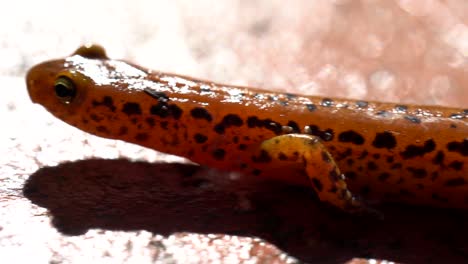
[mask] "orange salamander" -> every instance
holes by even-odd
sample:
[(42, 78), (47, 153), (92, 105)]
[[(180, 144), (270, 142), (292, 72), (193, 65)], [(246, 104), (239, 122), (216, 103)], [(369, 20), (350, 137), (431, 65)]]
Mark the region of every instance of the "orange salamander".
[(468, 109), (410, 105), (306, 96), (219, 84), (187, 77), (150, 70), (127, 62), (109, 59), (101, 46), (81, 46), (75, 53), (66, 58), (44, 62), (31, 68), (27, 75), (28, 92), (33, 102), (41, 104), (57, 117), (69, 124), (92, 134), (107, 138), (123, 140), (163, 152), (181, 156), (200, 164), (224, 170), (238, 171), (252, 175), (263, 175), (281, 179), (287, 182), (311, 185), (321, 200), (347, 211), (362, 211), (365, 207), (361, 199), (355, 198), (357, 193), (367, 201), (390, 201), (453, 208), (468, 208)]

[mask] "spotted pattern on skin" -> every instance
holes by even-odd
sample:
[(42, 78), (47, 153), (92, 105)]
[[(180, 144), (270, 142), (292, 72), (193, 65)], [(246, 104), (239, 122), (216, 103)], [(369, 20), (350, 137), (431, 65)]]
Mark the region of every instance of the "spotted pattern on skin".
[(133, 115), (141, 115), (142, 111), (139, 104), (134, 102), (128, 102), (123, 105), (122, 112), (128, 115), (128, 116)]
[(381, 173), (378, 177), (378, 180), (382, 182), (384, 182), (392, 176), (389, 173), (385, 172)]
[(338, 140), (341, 142), (352, 143), (356, 145), (360, 145), (364, 144), (365, 140), (363, 136), (355, 131), (351, 130), (350, 130), (342, 132), (338, 136)]
[(272, 158), (271, 157), (266, 150), (261, 150), (260, 154), (257, 156), (252, 156), (252, 161), (256, 163), (266, 163), (271, 162)]
[(174, 104), (167, 104), (169, 103), (163, 101), (159, 101), (158, 104), (151, 106), (150, 111), (151, 114), (154, 115), (161, 117), (161, 118), (172, 117), (177, 120), (181, 117), (182, 113), (182, 109), (176, 105)]
[(401, 155), (404, 159), (408, 159), (413, 158), (418, 156), (422, 156), (435, 150), (436, 146), (436, 145), (433, 139), (426, 140), (423, 146), (412, 145), (408, 145), (404, 151), (400, 153)]
[(288, 133), (300, 133), (300, 129), (298, 124), (295, 122), (290, 120), (289, 122), (288, 120), (287, 126), (292, 128), (292, 131)]
[(114, 105), (112, 97), (108, 96), (104, 96), (100, 102), (95, 100), (92, 101), (93, 108), (94, 107), (100, 106), (104, 106), (110, 109), (108, 110), (111, 110), (111, 112), (115, 112), (116, 108)]
[(224, 149), (220, 148), (216, 149), (212, 152), (213, 157), (217, 160), (223, 160), (225, 156), (226, 152)]
[(447, 144), (447, 147), (448, 151), (452, 152), (456, 152), (462, 155), (463, 156), (468, 156), (468, 139), (464, 139), (464, 140), (460, 142), (454, 141)]
[(282, 132), (282, 125), (270, 119), (259, 119), (259, 118), (255, 116), (251, 116), (247, 118), (247, 124), (249, 128), (253, 128), (257, 127), (260, 128), (264, 128), (270, 130), (277, 135), (281, 134)]
[[(337, 194), (333, 198), (325, 201), (347, 200), (353, 197), (345, 184), (350, 183), (351, 190), (370, 194), (377, 199), (386, 193), (404, 201), (432, 204), (423, 197), (432, 196), (433, 204), (448, 203), (455, 206), (465, 203), (468, 209), (468, 177), (466, 177), (468, 149), (468, 136), (466, 136), (468, 109), (463, 109), (431, 107), (312, 97), (285, 93), (263, 92), (255, 89), (223, 86), (208, 82), (148, 70), (140, 85), (154, 84), (143, 90), (126, 91), (121, 89), (115, 93), (110, 89), (108, 94), (90, 92), (80, 106), (81, 115), (68, 120), (66, 114), (57, 115), (69, 123), (90, 132), (112, 138), (117, 138), (189, 158), (195, 162), (224, 169), (242, 169), (255, 175), (262, 174), (264, 168), (279, 166), (295, 161), (304, 166), (310, 180), (322, 199), (324, 192)], [(93, 59), (102, 59), (102, 52), (82, 51), (83, 55), (90, 54)], [(242, 100), (241, 104), (223, 104), (219, 99)], [(343, 178), (338, 166), (345, 171), (347, 182)], [(306, 138), (322, 139), (312, 144)], [(115, 85), (129, 86), (116, 80)], [(288, 141), (296, 135), (299, 141)], [(191, 93), (179, 93), (188, 88)], [(102, 67), (107, 67), (108, 62), (103, 62)], [(346, 208), (350, 203), (338, 207)], [(56, 78), (55, 73), (48, 78)]]
[(207, 136), (200, 133), (196, 133), (194, 136), (194, 138), (195, 142), (200, 144), (205, 143), (208, 139), (208, 137)]
[(219, 134), (224, 134), (225, 130), (230, 127), (239, 127), (243, 125), (244, 123), (243, 121), (238, 115), (234, 114), (229, 114), (225, 116), (224, 117), (221, 122), (216, 125), (215, 124), (214, 130)]
[(396, 147), (397, 143), (395, 136), (390, 132), (386, 131), (379, 133), (377, 133), (372, 143), (373, 146), (380, 149), (381, 148), (391, 149)]
[(452, 162), (451, 162), (448, 166), (453, 169), (459, 171), (461, 171), (463, 168), (464, 163), (460, 161), (454, 161)]
[(378, 170), (378, 167), (376, 163), (372, 161), (369, 161), (367, 164), (367, 169), (371, 171), (375, 171)]
[(445, 156), (444, 152), (442, 151), (438, 151), (436, 155), (433, 159), (433, 161), (432, 159), (433, 164), (439, 165), (443, 165), (444, 160)]
[(304, 133), (320, 137), (322, 140), (327, 141), (332, 141), (334, 137), (334, 132), (333, 130), (328, 128), (329, 129), (321, 130), (318, 126), (314, 125), (309, 125), (304, 128)]
[(444, 185), (448, 187), (457, 187), (462, 186), (467, 184), (467, 182), (464, 178), (460, 177), (458, 178), (450, 179), (446, 181), (445, 181)]

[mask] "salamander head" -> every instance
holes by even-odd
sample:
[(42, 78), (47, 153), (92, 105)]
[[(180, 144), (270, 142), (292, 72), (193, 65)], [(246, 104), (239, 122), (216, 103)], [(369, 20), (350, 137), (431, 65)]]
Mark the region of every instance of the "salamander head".
[[(115, 110), (116, 106), (108, 102), (112, 100), (121, 102), (132, 93), (136, 94), (135, 81), (144, 78), (147, 74), (144, 70), (127, 63), (116, 60), (110, 60), (101, 46), (92, 45), (78, 48), (71, 56), (61, 59), (43, 62), (31, 68), (27, 74), (26, 79), (28, 92), (32, 101), (43, 106), (54, 115), (67, 123), (81, 128), (83, 120), (89, 119), (91, 115), (109, 116), (113, 113), (105, 111)], [(98, 107), (104, 105), (109, 107)]]

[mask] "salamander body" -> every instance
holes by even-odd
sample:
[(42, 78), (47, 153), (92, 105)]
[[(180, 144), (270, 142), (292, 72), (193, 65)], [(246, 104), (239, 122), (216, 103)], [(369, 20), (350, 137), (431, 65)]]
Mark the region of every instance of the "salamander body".
[(398, 104), (316, 97), (274, 92), (253, 88), (232, 86), (150, 70), (127, 62), (109, 59), (101, 46), (82, 46), (72, 56), (42, 63), (33, 67), (27, 74), (28, 91), (33, 102), (41, 104), (54, 115), (69, 124), (92, 134), (107, 138), (123, 140), (163, 152), (185, 157), (197, 163), (225, 170), (238, 171), (252, 175), (262, 175), (281, 179), (288, 182), (311, 185), (321, 200), (350, 211), (360, 210), (365, 206), (353, 194), (358, 193), (367, 200), (390, 201), (445, 207), (468, 208), (468, 109)]

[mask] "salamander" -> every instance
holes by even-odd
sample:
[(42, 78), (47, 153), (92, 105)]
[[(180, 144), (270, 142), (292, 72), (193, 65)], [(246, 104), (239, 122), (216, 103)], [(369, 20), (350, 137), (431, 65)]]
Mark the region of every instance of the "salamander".
[(237, 171), (254, 176), (262, 175), (283, 180), (293, 184), (311, 185), (320, 200), (344, 210), (353, 212), (365, 210), (364, 201), (386, 201), (451, 208), (468, 208), (468, 109), (464, 109), (318, 97), (221, 84), (147, 69), (128, 62), (108, 58), (104, 49), (97, 44), (81, 47), (68, 57), (41, 63), (31, 68), (27, 74), (27, 88), (32, 101), (43, 106), (59, 119), (82, 130), (101, 137), (126, 141), (159, 151), (184, 157), (194, 162), (223, 170)]

